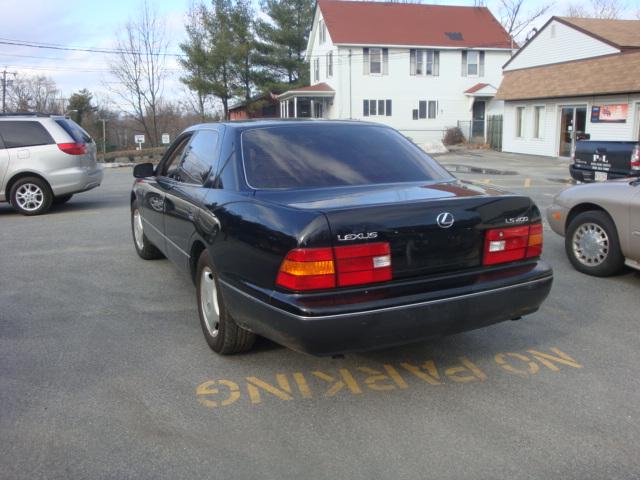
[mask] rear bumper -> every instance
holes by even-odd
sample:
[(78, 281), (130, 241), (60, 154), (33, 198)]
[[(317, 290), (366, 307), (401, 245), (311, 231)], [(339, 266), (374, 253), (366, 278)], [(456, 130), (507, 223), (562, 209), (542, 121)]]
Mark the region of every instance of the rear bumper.
[[(569, 168), (571, 177), (575, 180), (581, 182), (589, 183), (595, 181), (595, 171), (590, 169), (580, 168), (573, 164), (569, 166)], [(632, 176), (637, 176), (639, 173), (634, 172), (633, 175), (630, 171), (628, 174), (624, 173), (612, 172), (607, 172), (607, 179), (613, 179), (624, 178)]]
[(102, 182), (104, 174), (103, 170), (99, 165), (93, 168), (85, 167), (75, 167), (51, 172), (48, 177), (52, 190), (55, 196), (79, 193), (98, 187)]
[(550, 292), (553, 278), (551, 268), (539, 260), (529, 271), (498, 281), (490, 281), (485, 285), (476, 283), (463, 289), (459, 288), (425, 293), (422, 300), (413, 295), (409, 304), (406, 298), (393, 298), (385, 307), (325, 315), (315, 315), (312, 309), (305, 314), (295, 313), (258, 299), (227, 283), (221, 282), (225, 302), (233, 318), (242, 326), (297, 351), (318, 355), (327, 355), (384, 348), (475, 329), (536, 312)]

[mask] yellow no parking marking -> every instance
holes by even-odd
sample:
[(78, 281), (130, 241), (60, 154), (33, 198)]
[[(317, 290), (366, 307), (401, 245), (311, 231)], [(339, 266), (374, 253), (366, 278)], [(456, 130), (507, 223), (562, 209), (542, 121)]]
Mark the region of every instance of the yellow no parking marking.
[(244, 398), (252, 405), (260, 404), (267, 398), (283, 401), (291, 401), (318, 398), (328, 399), (342, 395), (361, 395), (367, 391), (384, 392), (414, 388), (421, 385), (435, 386), (486, 381), (497, 372), (525, 378), (529, 378), (544, 371), (557, 372), (568, 367), (572, 369), (580, 369), (584, 367), (566, 353), (551, 346), (547, 352), (531, 349), (521, 352), (505, 352), (495, 354), (487, 365), (480, 365), (464, 355), (456, 360), (460, 363), (443, 367), (436, 364), (435, 360), (428, 360), (415, 364), (403, 362), (397, 365), (385, 364), (374, 366), (360, 366), (349, 368), (339, 368), (330, 372), (316, 370), (309, 372), (276, 373), (274, 379), (267, 380), (252, 376), (247, 376), (240, 380), (221, 379), (204, 381), (197, 386), (195, 391), (198, 402), (207, 408), (217, 408), (233, 405)]

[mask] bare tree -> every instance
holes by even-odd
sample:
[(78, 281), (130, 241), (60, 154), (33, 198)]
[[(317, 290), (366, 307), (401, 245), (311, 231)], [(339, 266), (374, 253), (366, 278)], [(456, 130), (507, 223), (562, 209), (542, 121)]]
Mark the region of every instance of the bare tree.
[(59, 100), (60, 92), (54, 80), (48, 77), (41, 75), (35, 76), (21, 75), (17, 75), (8, 92), (8, 110), (19, 111), (30, 111), (56, 113), (63, 113)]
[(609, 19), (617, 19), (621, 17), (625, 9), (625, 4), (618, 0), (591, 0), (587, 3), (573, 3), (569, 4), (566, 10), (566, 15), (570, 17), (592, 18)]
[(144, 131), (150, 143), (155, 146), (159, 144), (158, 112), (161, 104), (164, 84), (167, 75), (166, 60), (168, 44), (165, 35), (165, 25), (151, 6), (144, 0), (141, 5), (139, 19), (127, 21), (120, 33), (117, 43), (118, 53), (110, 67), (111, 73), (119, 82), (114, 86), (108, 84), (108, 88), (120, 97), (130, 109), (130, 113), (136, 120)]
[(518, 38), (538, 19), (548, 12), (552, 5), (551, 3), (544, 3), (537, 6), (531, 10), (526, 10), (524, 4), (524, 0), (500, 0), (499, 14), (501, 23), (509, 35), (513, 38)]

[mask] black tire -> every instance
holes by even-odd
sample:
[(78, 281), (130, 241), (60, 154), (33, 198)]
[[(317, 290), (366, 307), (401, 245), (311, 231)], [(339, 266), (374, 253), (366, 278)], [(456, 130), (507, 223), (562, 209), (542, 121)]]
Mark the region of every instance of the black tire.
[[(137, 254), (143, 259), (148, 260), (152, 260), (164, 258), (164, 256), (158, 248), (150, 242), (144, 233), (143, 223), (141, 217), (142, 214), (136, 204), (133, 204), (131, 210), (131, 225), (134, 244)], [(140, 217), (140, 228), (141, 230), (140, 237), (136, 237), (136, 212)]]
[(53, 196), (50, 188), (47, 182), (37, 177), (25, 177), (16, 181), (12, 186), (9, 195), (10, 202), (14, 209), (24, 215), (31, 216), (43, 214), (49, 210), (52, 204)]
[[(565, 236), (565, 249), (568, 257), (574, 268), (583, 273), (600, 277), (610, 276), (620, 272), (624, 265), (624, 258), (621, 251), (616, 228), (614, 223), (608, 214), (602, 211), (588, 211), (579, 214), (571, 220), (567, 228)], [(597, 248), (594, 243), (586, 240), (581, 244), (580, 239), (586, 236), (591, 236), (599, 241)]]
[[(224, 355), (245, 352), (251, 349), (257, 336), (253, 333), (238, 326), (230, 316), (225, 306), (223, 295), (218, 287), (219, 283), (215, 269), (208, 254), (206, 249), (199, 258), (196, 270), (196, 282), (198, 309), (201, 326), (206, 340), (211, 349), (220, 354)], [(215, 309), (215, 302), (209, 302), (207, 308), (203, 304), (208, 291), (217, 301), (217, 317), (211, 314)], [(208, 325), (205, 316), (205, 307), (209, 312), (209, 321), (213, 325)], [(208, 286), (203, 285), (203, 282), (210, 282)]]
[(73, 194), (69, 194), (65, 195), (55, 196), (53, 199), (53, 204), (56, 205), (63, 204), (69, 201), (73, 196)]

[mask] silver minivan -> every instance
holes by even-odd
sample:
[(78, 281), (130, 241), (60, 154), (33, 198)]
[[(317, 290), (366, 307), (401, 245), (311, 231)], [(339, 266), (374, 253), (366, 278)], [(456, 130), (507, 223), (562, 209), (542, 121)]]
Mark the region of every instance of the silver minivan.
[(92, 189), (100, 185), (103, 178), (103, 169), (96, 164), (96, 145), (88, 133), (68, 117), (42, 114), (10, 114), (0, 116), (0, 202), (8, 202), (19, 212), (25, 215), (36, 215), (44, 213), (54, 204), (67, 202), (74, 194)]

